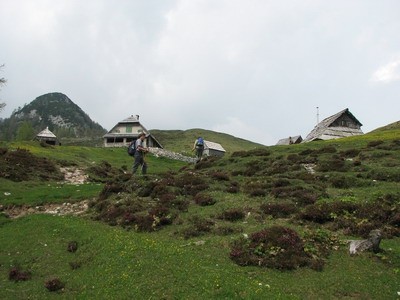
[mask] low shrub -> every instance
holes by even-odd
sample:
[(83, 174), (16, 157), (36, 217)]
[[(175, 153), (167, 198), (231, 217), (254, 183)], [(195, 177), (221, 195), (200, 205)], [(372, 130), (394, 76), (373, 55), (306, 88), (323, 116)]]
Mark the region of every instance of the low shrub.
[(226, 188), (226, 192), (231, 193), (233, 194), (241, 192), (240, 191), (240, 186), (238, 182), (230, 182), (228, 186)]
[(172, 209), (176, 209), (180, 211), (185, 212), (187, 211), (190, 204), (190, 201), (185, 199), (176, 198), (170, 202), (169, 207)]
[(308, 188), (301, 186), (285, 186), (281, 187), (275, 187), (270, 191), (270, 195), (276, 198), (283, 199), (291, 200), (299, 205), (306, 205), (315, 203), (322, 193), (314, 188)]
[(332, 187), (337, 188), (348, 188), (352, 186), (355, 180), (355, 178), (349, 177), (342, 175), (334, 175), (330, 177), (329, 176), (328, 182)]
[(320, 161), (317, 165), (317, 171), (322, 172), (330, 172), (334, 171), (339, 172), (345, 172), (349, 170), (350, 168), (350, 163), (347, 163), (343, 158), (336, 156), (331, 157), (331, 158)]
[(243, 229), (239, 227), (236, 227), (224, 225), (223, 226), (219, 226), (214, 228), (212, 231), (213, 233), (217, 235), (224, 236), (240, 233), (244, 230)]
[(251, 234), (248, 239), (242, 238), (234, 241), (231, 246), (230, 258), (240, 266), (252, 265), (273, 268), (287, 270), (295, 269), (306, 264), (307, 260), (307, 254), (303, 251), (304, 244), (297, 232), (290, 228), (279, 226), (273, 226)]
[(68, 241), (67, 250), (68, 252), (72, 252), (73, 253), (77, 251), (78, 247), (78, 243), (75, 241), (70, 241), (69, 243)]
[(333, 217), (329, 211), (327, 211), (325, 206), (321, 205), (314, 205), (313, 204), (306, 206), (303, 210), (299, 215), (300, 219), (301, 219), (321, 224), (328, 222), (333, 220)]
[(385, 168), (379, 167), (381, 168), (375, 168), (371, 170), (367, 173), (367, 178), (369, 178), (373, 180), (386, 181), (396, 182), (400, 182), (400, 172), (399, 168)]
[(183, 236), (186, 240), (187, 239), (194, 237), (201, 236), (212, 231), (214, 225), (214, 221), (195, 215), (196, 216), (193, 216), (188, 220), (190, 224), (189, 226), (185, 228), (180, 232)]
[(275, 180), (274, 179), (273, 186), (274, 187), (282, 187), (289, 186), (291, 183), (288, 179), (284, 178), (279, 178)]
[(217, 202), (216, 201), (213, 197), (208, 194), (204, 193), (198, 193), (194, 198), (195, 203), (201, 206), (206, 206), (213, 205)]
[(357, 156), (361, 151), (360, 149), (356, 149), (352, 148), (354, 149), (350, 149), (343, 151), (342, 150), (339, 154), (340, 156), (346, 158), (344, 157), (349, 157), (353, 158)]
[(69, 262), (69, 265), (72, 270), (74, 270), (79, 269), (82, 265), (82, 263), (78, 261), (73, 261), (75, 262)]
[(57, 278), (52, 278), (54, 279), (50, 279), (45, 282), (45, 287), (50, 291), (57, 291), (63, 289), (65, 285), (61, 280)]
[(383, 142), (382, 140), (376, 140), (374, 141), (370, 141), (367, 145), (368, 148), (370, 148), (378, 146), (384, 143)]
[(320, 154), (327, 153), (336, 153), (337, 151), (337, 149), (332, 145), (328, 145), (330, 146), (325, 146), (317, 150), (315, 150), (315, 152)]
[(132, 174), (127, 174), (122, 172), (122, 170), (119, 170), (113, 167), (109, 162), (105, 161), (101, 161), (100, 163), (89, 167), (86, 171), (89, 175), (89, 179), (92, 181), (105, 183), (106, 182), (111, 178), (113, 178), (119, 181), (126, 181), (130, 179), (131, 175)]
[(160, 181), (155, 184), (150, 195), (152, 199), (157, 198), (165, 197), (163, 196), (172, 192), (169, 190), (171, 189), (165, 181)]
[(212, 178), (220, 181), (229, 181), (229, 175), (227, 173), (220, 171), (215, 171), (217, 172), (213, 172), (211, 175)]
[(321, 224), (332, 221), (336, 220), (339, 216), (344, 216), (348, 217), (353, 215), (360, 207), (360, 205), (352, 202), (338, 201), (328, 203), (322, 203), (310, 205), (306, 206), (303, 210), (299, 215), (300, 218), (304, 220), (310, 221)]
[(16, 182), (31, 180), (49, 181), (54, 180), (60, 181), (64, 179), (64, 176), (61, 172), (59, 167), (51, 160), (44, 157), (37, 157), (27, 150), (18, 148), (15, 150), (3, 150), (4, 153), (0, 156), (0, 177)]
[(308, 156), (315, 153), (315, 151), (311, 149), (304, 149), (306, 150), (301, 150), (303, 151), (299, 152), (299, 155), (306, 156)]
[(108, 198), (113, 194), (117, 194), (125, 191), (124, 187), (122, 183), (110, 182), (109, 182), (105, 184), (102, 190), (99, 195), (99, 200), (103, 200)]
[(266, 196), (267, 192), (267, 191), (261, 188), (255, 188), (253, 189), (248, 191), (249, 195), (252, 197), (262, 197)]
[(28, 271), (23, 271), (18, 267), (14, 267), (9, 270), (9, 280), (17, 282), (20, 281), (26, 281), (30, 279), (31, 279), (31, 273)]
[(157, 225), (155, 222), (155, 217), (148, 214), (144, 215), (138, 214), (134, 215), (133, 216), (132, 223), (134, 224), (134, 228), (136, 231), (143, 232), (151, 232), (156, 230)]
[(225, 220), (233, 222), (237, 221), (242, 220), (244, 219), (246, 214), (245, 213), (242, 209), (234, 208), (226, 210), (219, 215), (219, 218)]
[(257, 148), (257, 149), (246, 151), (237, 151), (233, 153), (232, 153), (231, 157), (244, 157), (263, 156), (267, 157), (267, 156), (271, 155), (271, 151), (266, 148)]
[(265, 169), (267, 167), (259, 160), (252, 160), (246, 164), (246, 168), (243, 172), (243, 175), (249, 177), (255, 176), (257, 173)]
[(297, 163), (302, 161), (303, 159), (302, 157), (297, 154), (290, 154), (287, 156), (287, 160), (291, 162), (292, 163)]
[(189, 195), (193, 196), (200, 192), (208, 189), (209, 185), (204, 177), (198, 174), (194, 173), (185, 173), (175, 179), (175, 186), (179, 188), (182, 195)]
[(298, 209), (294, 203), (290, 201), (282, 201), (278, 202), (273, 202), (265, 203), (260, 206), (261, 211), (266, 215), (270, 215), (276, 218), (284, 218), (292, 214), (297, 213)]
[(169, 193), (166, 193), (159, 195), (159, 199), (160, 203), (166, 206), (168, 206), (178, 197), (173, 193), (167, 192)]
[(149, 215), (153, 217), (154, 221), (154, 222), (153, 226), (157, 226), (158, 227), (172, 224), (172, 222), (175, 217), (170, 211), (169, 208), (159, 205), (155, 207), (154, 207), (149, 210)]
[(231, 155), (232, 158), (239, 157), (248, 157), (252, 155), (247, 151), (235, 151), (237, 152), (233, 152)]
[(218, 157), (211, 157), (211, 156), (203, 159), (197, 163), (196, 162), (195, 169), (197, 170), (209, 168), (215, 165), (216, 161), (217, 159), (218, 161)]
[(6, 154), (8, 152), (8, 148), (4, 147), (0, 147), (0, 156)]
[(139, 187), (137, 193), (138, 196), (141, 197), (149, 197), (152, 195), (153, 191), (158, 183), (151, 181), (144, 185)]

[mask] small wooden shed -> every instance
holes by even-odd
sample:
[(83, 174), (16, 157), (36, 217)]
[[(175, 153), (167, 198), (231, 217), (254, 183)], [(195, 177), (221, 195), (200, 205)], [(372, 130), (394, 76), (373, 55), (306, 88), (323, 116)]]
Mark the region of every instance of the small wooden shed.
[(57, 138), (47, 127), (39, 133), (37, 134), (35, 139), (42, 142), (45, 142), (46, 144), (55, 145), (57, 144)]
[(218, 143), (213, 142), (204, 140), (204, 150), (203, 154), (206, 156), (215, 156), (220, 157), (224, 156), (225, 152), (226, 152), (224, 148)]
[(291, 136), (287, 138), (281, 139), (280, 139), (276, 145), (285, 145), (298, 144), (302, 142), (303, 140), (300, 134), (296, 136)]

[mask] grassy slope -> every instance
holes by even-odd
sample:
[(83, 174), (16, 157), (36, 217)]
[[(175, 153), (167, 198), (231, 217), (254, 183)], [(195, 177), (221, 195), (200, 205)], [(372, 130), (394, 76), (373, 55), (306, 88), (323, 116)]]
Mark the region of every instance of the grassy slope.
[[(397, 274), (380, 262), (364, 256), (351, 258), (343, 250), (335, 253), (322, 273), (308, 270), (299, 270), (287, 272), (249, 267), (240, 267), (234, 264), (227, 258), (229, 250), (225, 241), (217, 237), (205, 238), (206, 244), (201, 246), (189, 245), (188, 241), (171, 238), (166, 231), (149, 234), (134, 233), (88, 220), (70, 217), (54, 217), (42, 215), (35, 215), (4, 224), (1, 228), (0, 243), (0, 295), (2, 299), (44, 299), (56, 297), (43, 287), (45, 281), (54, 278), (58, 278), (67, 285), (57, 298), (108, 299), (258, 299), (326, 299), (351, 297), (358, 299), (395, 299), (397, 284)], [(11, 265), (18, 264), (22, 269), (30, 269), (34, 277), (28, 281), (15, 283), (8, 280), (7, 272)], [(67, 243), (73, 240), (79, 241), (78, 252), (72, 253), (66, 251)], [(400, 251), (399, 247), (395, 240), (390, 240), (383, 243), (383, 247)], [(73, 270), (68, 266), (71, 262), (83, 264), (80, 268)]]
[[(186, 240), (175, 235), (175, 228), (169, 227), (154, 233), (137, 233), (86, 219), (73, 217), (56, 217), (37, 215), (11, 221), (0, 216), (0, 299), (47, 298), (94, 298), (99, 299), (122, 298), (142, 298), (241, 299), (325, 299), (344, 298), (367, 299), (396, 299), (398, 290), (398, 278), (400, 267), (400, 247), (399, 238), (382, 241), (381, 247), (387, 251), (383, 254), (393, 263), (385, 264), (371, 255), (350, 257), (344, 247), (333, 253), (323, 271), (319, 272), (303, 269), (287, 272), (251, 267), (239, 267), (229, 260), (229, 244), (234, 236), (218, 236), (212, 235)], [(116, 167), (130, 166), (130, 160), (122, 149), (101, 149), (75, 147), (45, 148), (28, 145), (29, 149), (36, 154), (59, 160), (69, 160), (85, 166), (106, 160)], [(366, 147), (369, 142), (379, 140), (394, 140), (400, 136), (400, 129), (373, 132), (364, 136), (334, 141), (289, 146), (269, 147), (275, 158), (307, 149), (318, 149), (332, 144), (340, 150)], [(393, 182), (381, 182), (377, 186), (364, 188), (340, 189), (332, 191), (332, 196), (357, 198), (364, 197), (374, 197), (373, 193), (398, 192), (400, 184)], [(256, 204), (257, 199), (247, 199), (243, 204), (243, 194), (223, 199), (220, 204), (210, 207), (194, 207), (189, 210), (188, 215), (194, 213), (214, 215), (225, 206), (251, 206)], [(176, 171), (183, 165), (149, 156), (150, 171), (165, 172), (171, 169)], [(8, 280), (8, 270), (15, 265), (32, 272), (32, 280), (15, 283)], [(246, 165), (253, 157), (232, 160), (227, 156), (221, 163), (214, 166), (216, 170), (224, 169), (231, 171)], [(45, 281), (56, 276), (66, 283), (66, 289), (58, 295), (52, 295), (43, 286)], [(249, 224), (240, 224), (248, 232), (269, 224), (271, 219), (260, 225), (254, 220), (249, 220)], [(79, 241), (79, 247), (76, 253), (66, 252), (66, 246), (69, 240)], [(81, 267), (73, 271), (69, 265), (70, 261), (81, 263)], [(204, 245), (197, 246), (192, 243), (200, 240), (206, 241)], [(177, 147), (181, 142), (175, 144), (170, 148), (159, 139), (166, 149)], [(377, 150), (373, 155), (381, 155), (385, 150)], [(191, 147), (193, 137), (187, 137), (187, 141)], [(219, 140), (205, 136), (205, 138), (223, 143)], [(232, 161), (228, 164), (222, 164), (225, 160)], [(167, 140), (175, 140), (168, 134)], [(395, 158), (398, 167), (399, 157)]]
[(150, 131), (167, 151), (168, 150), (184, 154), (189, 154), (197, 137), (202, 136), (206, 140), (221, 144), (228, 154), (230, 154), (236, 151), (250, 150), (263, 145), (246, 140), (234, 137), (230, 135), (202, 129), (178, 130), (160, 130), (154, 129)]

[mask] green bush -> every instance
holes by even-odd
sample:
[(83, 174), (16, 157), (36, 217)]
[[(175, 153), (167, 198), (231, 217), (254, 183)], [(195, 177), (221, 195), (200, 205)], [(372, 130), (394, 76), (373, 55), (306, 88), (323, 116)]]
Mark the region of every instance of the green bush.
[(240, 266), (252, 265), (273, 268), (287, 270), (295, 269), (306, 264), (307, 256), (303, 249), (304, 245), (302, 240), (295, 230), (286, 227), (278, 226), (273, 226), (251, 234), (248, 239), (242, 238), (234, 241), (231, 246), (230, 258)]
[(278, 202), (273, 202), (265, 203), (260, 206), (260, 210), (266, 215), (270, 215), (276, 218), (284, 218), (289, 216), (297, 212), (299, 210), (298, 209), (295, 204), (291, 201), (280, 201)]

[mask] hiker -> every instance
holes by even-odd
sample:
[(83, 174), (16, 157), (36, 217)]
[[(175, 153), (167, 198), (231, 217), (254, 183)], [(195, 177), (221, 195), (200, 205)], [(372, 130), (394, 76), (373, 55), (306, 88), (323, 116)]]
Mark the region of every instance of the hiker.
[(147, 165), (144, 158), (145, 158), (145, 154), (148, 152), (148, 148), (143, 147), (143, 142), (146, 137), (146, 135), (143, 131), (139, 136), (135, 143), (135, 148), (136, 150), (134, 156), (134, 161), (132, 173), (135, 174), (140, 164), (141, 166), (141, 171), (144, 176), (147, 172)]
[(202, 137), (198, 137), (195, 141), (195, 142), (193, 146), (192, 151), (196, 150), (196, 163), (200, 161), (201, 161), (204, 149), (204, 141)]

